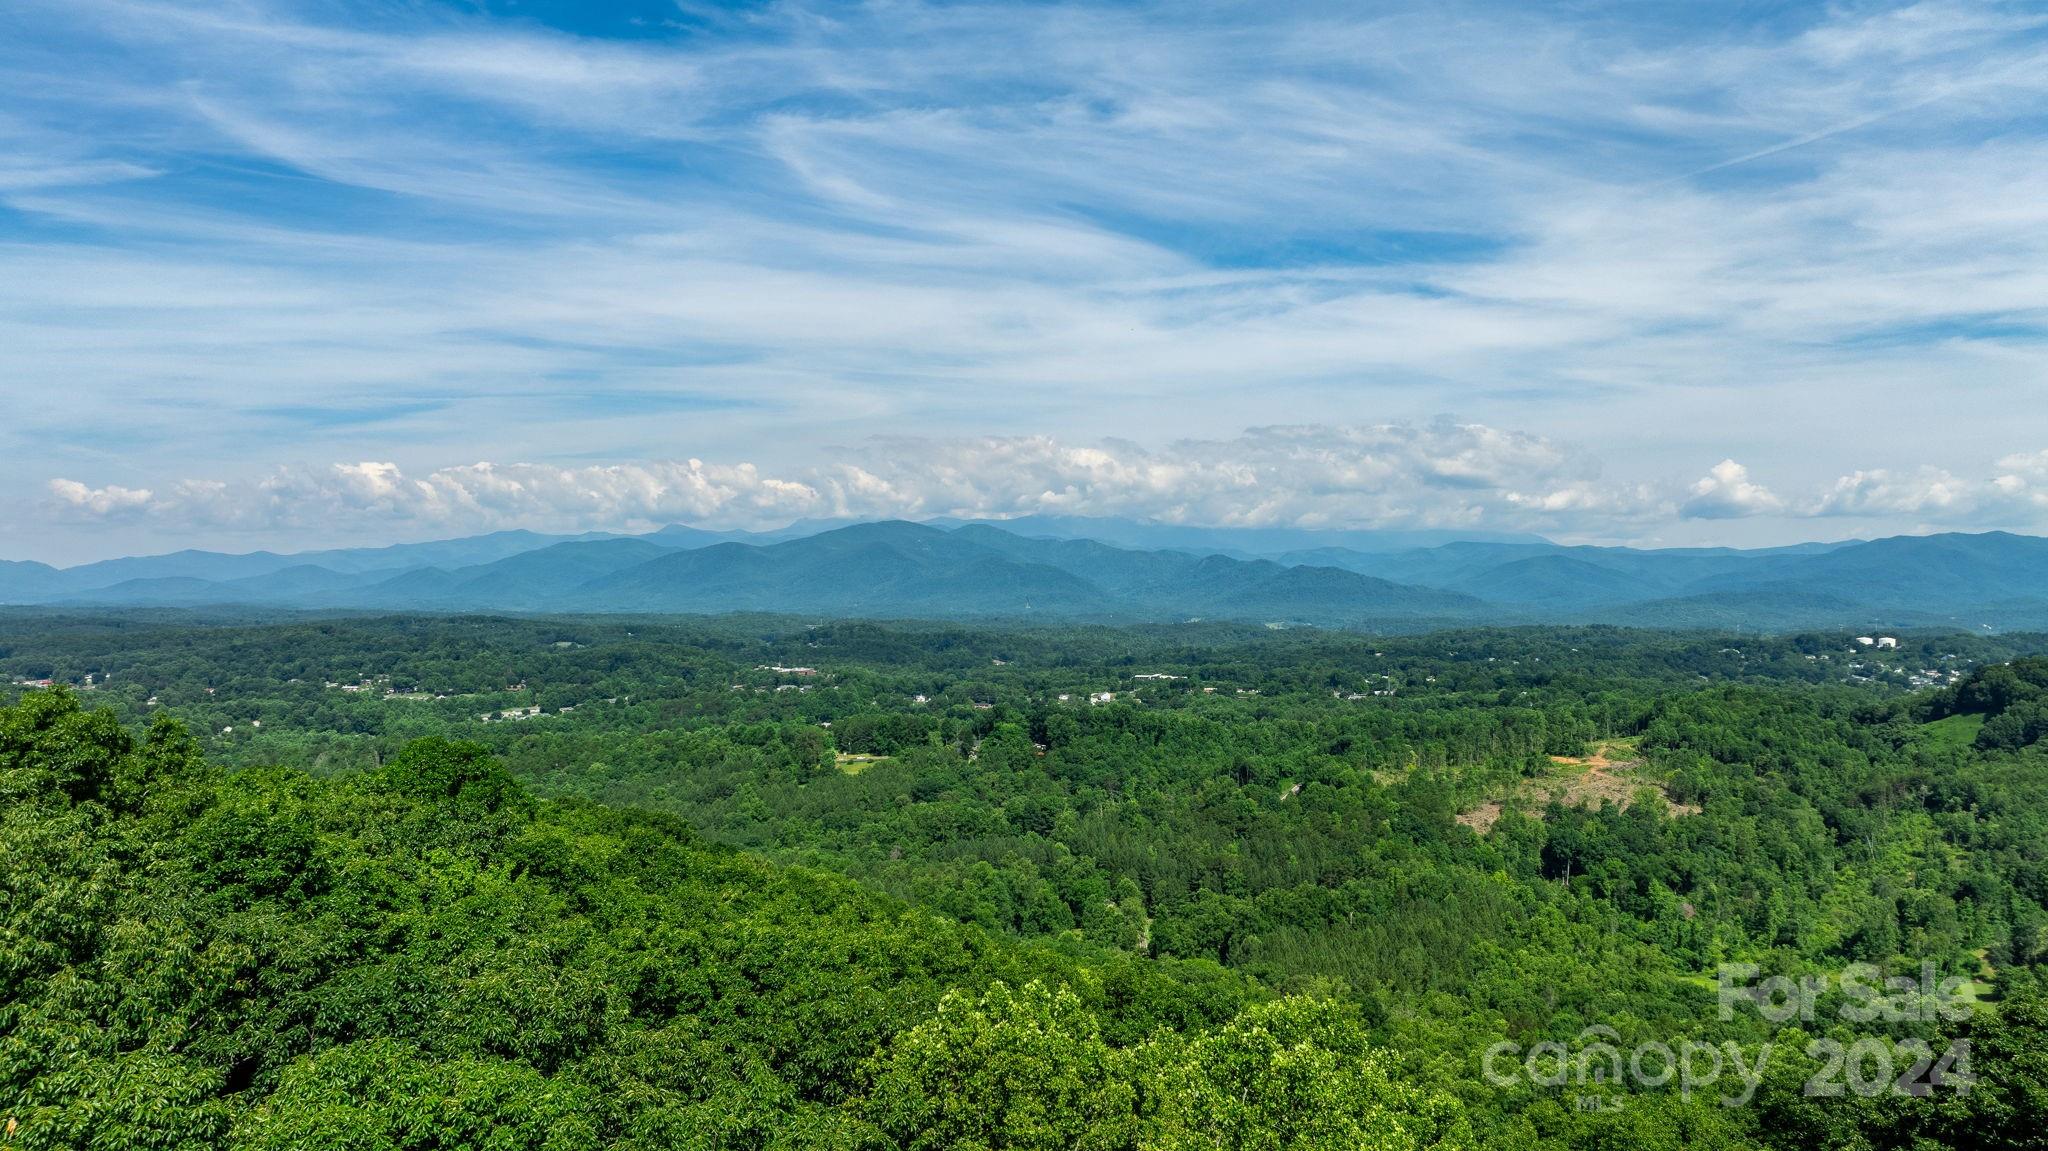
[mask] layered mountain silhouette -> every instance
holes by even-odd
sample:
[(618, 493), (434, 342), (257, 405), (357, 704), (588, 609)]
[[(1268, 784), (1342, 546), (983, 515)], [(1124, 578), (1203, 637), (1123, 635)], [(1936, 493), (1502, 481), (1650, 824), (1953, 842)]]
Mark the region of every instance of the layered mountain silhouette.
[[(1936, 626), (2004, 629), (2048, 626), (2048, 539), (1999, 533), (1905, 537), (1769, 549), (1639, 549), (1558, 545), (1528, 536), (1429, 542), (1346, 533), (1316, 547), (1314, 533), (1179, 528), (1063, 518), (1012, 522), (808, 524), (765, 535), (675, 527), (640, 536), (500, 533), (447, 541), (295, 554), (187, 552), (112, 560), (65, 569), (24, 561), (0, 561), (0, 603), (87, 607), (259, 605), (272, 608), (515, 612), (774, 613), (905, 618), (996, 617), (1115, 621), (1234, 620), (1362, 627), (1403, 627), (1466, 623), (1605, 622), (1646, 626), (1795, 627)], [(1083, 533), (1127, 539), (1147, 537), (1201, 539), (1203, 547), (1124, 547)]]

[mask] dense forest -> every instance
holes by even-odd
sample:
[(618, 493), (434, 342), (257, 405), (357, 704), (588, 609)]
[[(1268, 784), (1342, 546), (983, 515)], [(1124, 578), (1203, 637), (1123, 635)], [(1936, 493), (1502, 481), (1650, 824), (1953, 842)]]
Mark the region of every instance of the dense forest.
[[(1007, 628), (727, 619), (274, 618), (18, 613), (0, 617), (0, 668), (16, 701), (1, 716), (0, 1098), (10, 1147), (1824, 1147), (2048, 1147), (2048, 641), (2026, 636), (1908, 634), (1883, 647), (1845, 632), (1772, 636), (1529, 628), (1393, 637), (1251, 627)], [(1729, 970), (1815, 989), (1809, 1011), (1783, 1020), (1728, 992)], [(1845, 972), (1918, 981), (1883, 1015), (1860, 1018)], [(1689, 1062), (1662, 1082), (1626, 1058), (1660, 1046)], [(1693, 1081), (1695, 1051), (1757, 1072)]]

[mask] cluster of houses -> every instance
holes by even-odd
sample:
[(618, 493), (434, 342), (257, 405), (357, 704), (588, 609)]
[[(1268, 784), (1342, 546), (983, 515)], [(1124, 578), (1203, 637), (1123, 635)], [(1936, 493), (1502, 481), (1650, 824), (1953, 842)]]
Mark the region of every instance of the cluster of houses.
[[(479, 721), (484, 723), (520, 721), (536, 717), (542, 714), (542, 709), (538, 706), (528, 706), (526, 707), (507, 709), (493, 713), (489, 712), (483, 713), (478, 716)], [(571, 707), (564, 707), (558, 710), (565, 713), (574, 709)]]
[[(819, 674), (816, 668), (805, 666), (757, 665), (754, 670), (774, 673), (778, 675), (802, 679), (816, 678)], [(808, 684), (784, 683), (775, 685), (771, 688), (775, 693), (790, 692), (809, 693), (813, 688)], [(743, 691), (748, 689), (748, 685), (736, 683), (731, 686), (733, 691)], [(751, 689), (757, 693), (770, 691), (770, 687), (756, 686)]]
[[(375, 693), (387, 700), (436, 701), (471, 698), (482, 693), (452, 693), (417, 690), (405, 691), (391, 685), (389, 676), (379, 675), (352, 682), (324, 681), (323, 688), (349, 694), (364, 694)], [(529, 688), (525, 682), (505, 686), (503, 691), (507, 693), (525, 692)], [(296, 679), (287, 682), (297, 683)]]
[[(111, 673), (87, 673), (79, 683), (66, 685), (80, 690), (91, 691), (111, 680)], [(16, 687), (47, 689), (58, 685), (58, 681), (51, 678), (18, 678), (11, 681)]]
[[(1129, 677), (1138, 684), (1185, 680), (1187, 676), (1170, 673), (1135, 673)], [(1085, 701), (1092, 705), (1096, 705), (1116, 702), (1120, 697), (1120, 693), (1115, 691), (1085, 692)], [(1063, 693), (1056, 696), (1058, 702), (1072, 702), (1076, 697), (1071, 693)], [(1203, 694), (1214, 694), (1217, 689), (1213, 687), (1203, 687)]]
[[(1062, 692), (1052, 697), (1054, 701), (1065, 704), (1082, 703), (1098, 705), (1120, 702), (1144, 702), (1136, 689), (1149, 685), (1189, 679), (1183, 674), (1160, 672), (1132, 673), (1128, 678), (1133, 681), (1133, 690), (1108, 691)], [(907, 697), (909, 704), (923, 706), (933, 702), (933, 697), (922, 692)], [(786, 674), (811, 671), (804, 669), (763, 666), (755, 670), (782, 672)], [(1255, 696), (1260, 694), (1259, 689), (1235, 689), (1236, 696)], [(1204, 686), (1199, 689), (1204, 695), (1214, 695), (1220, 690), (1215, 686)], [(1372, 695), (1392, 696), (1391, 684), (1388, 690), (1376, 691)], [(985, 710), (991, 705), (984, 703), (974, 703), (975, 708)], [(791, 685), (782, 685), (773, 689), (779, 691), (792, 690)], [(733, 691), (747, 690), (745, 685), (734, 684)], [(762, 687), (754, 687), (755, 692), (770, 690)], [(1352, 699), (1367, 698), (1362, 695), (1352, 695)], [(795, 689), (809, 691), (809, 686)]]

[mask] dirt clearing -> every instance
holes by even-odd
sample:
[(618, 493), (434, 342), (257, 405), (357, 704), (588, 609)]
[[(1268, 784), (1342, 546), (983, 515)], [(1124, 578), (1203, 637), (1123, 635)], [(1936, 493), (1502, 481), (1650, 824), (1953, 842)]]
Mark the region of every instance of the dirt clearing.
[(1642, 761), (1636, 756), (1633, 740), (1614, 740), (1601, 742), (1590, 757), (1551, 756), (1552, 772), (1520, 782), (1510, 795), (1481, 804), (1458, 815), (1455, 820), (1484, 836), (1498, 820), (1511, 799), (1525, 812), (1540, 819), (1542, 811), (1553, 799), (1566, 806), (1592, 809), (1610, 801), (1623, 810), (1634, 804), (1641, 790), (1649, 787), (1671, 817), (1698, 814), (1699, 806), (1674, 802), (1656, 781), (1641, 775)]

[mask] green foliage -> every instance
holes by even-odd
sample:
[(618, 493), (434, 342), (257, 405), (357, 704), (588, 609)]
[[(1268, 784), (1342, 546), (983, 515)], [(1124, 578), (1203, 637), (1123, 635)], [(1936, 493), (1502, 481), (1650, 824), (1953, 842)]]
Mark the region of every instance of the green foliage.
[(1985, 749), (2019, 749), (2048, 738), (2048, 658), (2025, 658), (1978, 668), (1965, 681), (1929, 702), (1928, 711), (1936, 717), (1972, 716), (1982, 718), (1975, 746)]
[[(1446, 1147), (1503, 1148), (2036, 1146), (2047, 1127), (2035, 969), (2048, 960), (2048, 755), (2032, 728), (2047, 665), (1971, 637), (1910, 640), (1910, 666), (1953, 669), (1954, 686), (1905, 695), (1836, 637), (1649, 636), (1593, 629), (1450, 633), (1417, 639), (1190, 629), (995, 631), (843, 624), (508, 621), (445, 619), (206, 627), (61, 625), (0, 640), (0, 666), (97, 676), (93, 691), (28, 692), (0, 718), (0, 1109), (18, 1125), (9, 1147)], [(1647, 1090), (1590, 1110), (1564, 1090), (1487, 1086), (1476, 1061), (1492, 1042), (1566, 1041), (1600, 1024), (1623, 1046), (1689, 1035), (1757, 1042), (1755, 1023), (1713, 1021), (1713, 966), (1737, 958), (1796, 975), (1862, 959), (1911, 972), (1920, 959), (1991, 983), (1996, 1002), (1975, 1022), (1906, 1034), (1976, 1042), (1980, 1089), (1963, 1098), (1812, 1101), (1799, 1090), (1814, 1069), (1788, 1053), (1748, 1108)], [(1550, 762), (1615, 750), (1606, 791), (1550, 794), (1593, 771)], [(834, 752), (883, 757), (840, 772)]]
[(995, 1151), (1107, 1151), (1131, 1146), (1137, 1129), (1136, 1096), (1123, 1060), (1102, 1040), (1094, 1018), (1071, 992), (1034, 982), (1015, 992), (1000, 982), (976, 999), (954, 992), (941, 1001), (933, 1018), (902, 1035), (886, 1052), (861, 1111), (892, 1143), (909, 1151), (980, 1147)]
[[(177, 731), (161, 724), (140, 744), (58, 692), (0, 711), (16, 799), (0, 822), (5, 996), (0, 1002), (0, 1112), (13, 1122), (5, 1147), (522, 1148), (851, 1145), (881, 1137), (913, 1146), (955, 1146), (977, 1122), (988, 1146), (1129, 1146), (1142, 1133), (1121, 1047), (1163, 1029), (1213, 1027), (1244, 1004), (1251, 988), (1218, 972), (1086, 951), (1070, 955), (1012, 944), (917, 913), (829, 876), (780, 869), (705, 844), (669, 817), (533, 801), (477, 746), (421, 741), (380, 771), (326, 782), (283, 769), (214, 777), (184, 756)], [(151, 781), (135, 803), (115, 803), (114, 778)]]
[(599, 1110), (586, 1087), (553, 1081), (530, 1067), (514, 1062), (460, 1058), (438, 1062), (411, 1045), (382, 1037), (332, 1048), (293, 1064), (263, 1104), (240, 1119), (232, 1142), (251, 1151), (290, 1151), (314, 1147), (336, 1151), (431, 1151), (456, 1147), (487, 1151), (573, 1151), (602, 1143), (592, 1118)]
[(1166, 1039), (1139, 1057), (1149, 1064), (1147, 1086), (1158, 1132), (1145, 1145), (1163, 1151), (1281, 1151), (1452, 1149), (1473, 1146), (1474, 1138), (1461, 1107), (1450, 1098), (1398, 1081), (1393, 1059), (1366, 1046), (1360, 1021), (1334, 1002), (1295, 997), (1253, 1007), (1219, 1031), (1187, 1039)]
[(1958, 1135), (1983, 1140), (1982, 1145), (2026, 1149), (2048, 1148), (2048, 982), (2032, 971), (2015, 981), (1997, 1015), (1976, 1032), (1973, 1059), (1979, 1080), (1971, 1106), (1952, 1116)]

